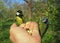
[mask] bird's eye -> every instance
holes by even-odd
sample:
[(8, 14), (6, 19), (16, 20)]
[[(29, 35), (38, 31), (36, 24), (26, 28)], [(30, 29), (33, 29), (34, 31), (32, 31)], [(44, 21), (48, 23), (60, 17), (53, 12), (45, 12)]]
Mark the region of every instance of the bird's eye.
[(19, 15), (21, 13), (18, 12), (15, 14)]

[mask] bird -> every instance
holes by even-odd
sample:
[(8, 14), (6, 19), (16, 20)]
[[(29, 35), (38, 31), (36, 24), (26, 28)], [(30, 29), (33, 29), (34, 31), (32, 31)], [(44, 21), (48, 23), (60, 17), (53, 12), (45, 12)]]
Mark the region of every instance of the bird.
[(23, 15), (21, 10), (18, 10), (16, 14), (16, 20), (15, 18), (17, 25), (21, 25), (23, 22)]
[[(22, 24), (23, 23), (24, 23), (23, 19), (23, 15), (21, 10), (18, 10), (16, 14), (16, 22), (18, 26)], [(32, 35), (32, 31), (30, 29), (29, 31), (29, 27), (26, 31), (31, 35)]]

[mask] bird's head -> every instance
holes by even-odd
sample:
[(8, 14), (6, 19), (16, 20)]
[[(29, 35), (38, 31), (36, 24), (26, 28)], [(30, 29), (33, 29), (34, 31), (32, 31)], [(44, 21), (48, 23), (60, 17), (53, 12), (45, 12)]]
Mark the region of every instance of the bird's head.
[(20, 10), (18, 10), (16, 14), (16, 16), (18, 16), (22, 18), (23, 16), (22, 11)]

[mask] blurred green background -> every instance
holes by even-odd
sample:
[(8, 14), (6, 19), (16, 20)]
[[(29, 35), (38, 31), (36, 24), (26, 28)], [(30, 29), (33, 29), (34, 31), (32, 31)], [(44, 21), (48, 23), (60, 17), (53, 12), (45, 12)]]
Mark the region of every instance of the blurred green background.
[(39, 20), (39, 26), (41, 30), (41, 33), (44, 31), (45, 25), (46, 24), (42, 23), (42, 19), (45, 17), (47, 17), (49, 21), (49, 27), (42, 40), (42, 43), (60, 43), (60, 0), (0, 0), (0, 43), (11, 43), (11, 42), (9, 38), (9, 31), (11, 24), (12, 24), (16, 21), (15, 20), (16, 11), (20, 9), (21, 11), (22, 9), (23, 13), (24, 17), (23, 17), (25, 22), (29, 21), (33, 21), (38, 22)]

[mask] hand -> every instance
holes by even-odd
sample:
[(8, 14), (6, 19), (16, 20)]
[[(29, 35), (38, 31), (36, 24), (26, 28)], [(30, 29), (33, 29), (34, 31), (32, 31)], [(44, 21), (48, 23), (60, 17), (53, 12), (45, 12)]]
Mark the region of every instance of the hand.
[[(41, 43), (41, 38), (38, 31), (38, 26), (36, 22), (26, 22), (28, 23), (24, 23), (19, 26), (18, 26), (14, 23), (10, 28), (10, 38), (13, 43)], [(27, 31), (28, 28), (31, 32), (30, 35)]]

